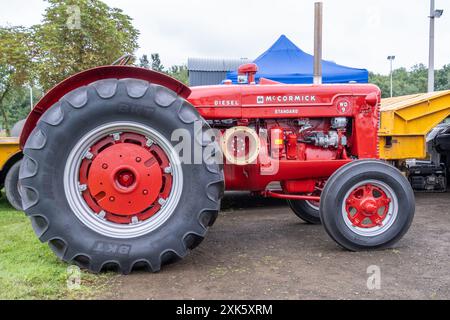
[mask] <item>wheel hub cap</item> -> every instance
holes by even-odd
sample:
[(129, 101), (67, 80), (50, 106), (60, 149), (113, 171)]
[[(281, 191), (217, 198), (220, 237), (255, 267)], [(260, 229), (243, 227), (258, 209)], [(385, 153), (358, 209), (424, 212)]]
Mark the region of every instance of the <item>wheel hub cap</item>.
[(389, 204), (391, 200), (381, 188), (371, 184), (365, 184), (367, 185), (360, 186), (352, 191), (346, 200), (346, 210), (348, 218), (355, 227), (364, 228), (372, 228), (378, 226), (382, 226), (385, 219), (386, 219), (389, 209)]
[(136, 179), (135, 175), (132, 171), (128, 169), (124, 169), (118, 173), (116, 179), (119, 185), (124, 188), (127, 189), (129, 188), (135, 183)]
[[(126, 216), (135, 215), (150, 207), (157, 198), (162, 187), (162, 172), (156, 159), (149, 151), (139, 146), (127, 143), (122, 143), (110, 147), (100, 153), (92, 163), (88, 179), (88, 188), (91, 194), (102, 208), (104, 210), (120, 216)], [(136, 157), (143, 159), (143, 161), (137, 162)]]
[(378, 208), (375, 201), (373, 199), (369, 199), (361, 203), (361, 206), (365, 215), (370, 216), (374, 214), (378, 211)]
[(131, 224), (146, 220), (157, 214), (169, 197), (172, 184), (172, 177), (168, 170), (170, 163), (164, 151), (155, 143), (149, 143), (149, 139), (137, 133), (123, 133), (104, 138), (92, 145), (89, 152), (90, 156), (82, 161), (80, 169), (80, 184), (85, 186), (82, 191), (82, 195), (89, 207), (100, 217), (111, 222), (122, 224)]

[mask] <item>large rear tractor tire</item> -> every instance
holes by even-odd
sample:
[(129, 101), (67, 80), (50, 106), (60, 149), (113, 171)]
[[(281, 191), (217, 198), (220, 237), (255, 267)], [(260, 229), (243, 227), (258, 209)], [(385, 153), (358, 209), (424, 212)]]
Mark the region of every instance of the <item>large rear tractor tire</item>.
[(5, 180), (5, 192), (9, 203), (18, 211), (22, 211), (22, 198), (20, 194), (18, 185), (19, 179), (19, 173), (21, 164), (21, 160), (15, 163), (8, 171)]
[(320, 205), (320, 214), (322, 222), (328, 234), (340, 245), (348, 250), (355, 251), (373, 249), (381, 249), (390, 247), (400, 240), (410, 227), (414, 216), (415, 208), (415, 200), (413, 191), (407, 179), (394, 167), (378, 160), (362, 160), (353, 162), (337, 170), (328, 181), (322, 193)]
[[(71, 91), (43, 115), (25, 145), (23, 162), (20, 172), (20, 181), (24, 210), (31, 220), (33, 228), (42, 242), (46, 242), (60, 259), (73, 263), (97, 273), (105, 269), (112, 269), (127, 274), (135, 268), (146, 268), (154, 272), (159, 271), (162, 265), (184, 258), (190, 250), (198, 246), (217, 217), (224, 188), (224, 180), (222, 168), (217, 162), (201, 160), (194, 163), (186, 159), (197, 150), (203, 153), (212, 139), (208, 132), (209, 127), (192, 105), (167, 88), (134, 79), (107, 79)], [(192, 140), (183, 151), (183, 156), (177, 149), (179, 142), (186, 138)], [(172, 134), (178, 139), (172, 141)]]

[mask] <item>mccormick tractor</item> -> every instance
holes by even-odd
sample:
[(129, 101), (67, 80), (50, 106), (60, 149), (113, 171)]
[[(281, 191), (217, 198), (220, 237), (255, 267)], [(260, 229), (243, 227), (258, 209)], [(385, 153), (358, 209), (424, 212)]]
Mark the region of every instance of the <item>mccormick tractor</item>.
[(220, 202), (225, 190), (244, 190), (265, 196), (286, 199), (294, 212), (309, 223), (322, 223), (328, 233), (340, 246), (353, 251), (391, 247), (406, 233), (413, 219), (415, 208), (414, 194), (405, 176), (393, 166), (379, 160), (378, 141), (380, 89), (373, 85), (352, 84), (334, 85), (287, 85), (264, 79), (255, 84), (256, 65), (249, 64), (239, 67), (239, 83), (190, 88), (170, 77), (150, 70), (124, 65), (98, 67), (72, 76), (55, 87), (36, 105), (26, 122), (21, 137), (24, 156), (20, 171), (20, 189), (23, 206), (39, 239), (47, 243), (59, 258), (95, 272), (113, 268), (127, 275), (135, 268), (147, 268), (155, 273), (163, 265), (183, 258), (203, 241), (209, 227), (213, 225), (220, 209)]

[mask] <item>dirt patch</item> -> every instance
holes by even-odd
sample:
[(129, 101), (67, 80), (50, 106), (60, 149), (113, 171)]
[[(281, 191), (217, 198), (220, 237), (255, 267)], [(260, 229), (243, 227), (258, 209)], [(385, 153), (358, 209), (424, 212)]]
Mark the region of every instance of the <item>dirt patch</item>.
[[(120, 276), (118, 282), (104, 298), (109, 299), (372, 299), (450, 299), (450, 194), (416, 194), (416, 217), (410, 230), (394, 249), (372, 252), (351, 253), (340, 248), (328, 237), (322, 226), (311, 226), (300, 221), (282, 201), (250, 197), (244, 194), (229, 194), (223, 202), (223, 211), (204, 242), (183, 261), (166, 267), (159, 274), (135, 273), (128, 276)], [(381, 289), (369, 290), (367, 286), (367, 268), (372, 265), (379, 266), (381, 273)]]

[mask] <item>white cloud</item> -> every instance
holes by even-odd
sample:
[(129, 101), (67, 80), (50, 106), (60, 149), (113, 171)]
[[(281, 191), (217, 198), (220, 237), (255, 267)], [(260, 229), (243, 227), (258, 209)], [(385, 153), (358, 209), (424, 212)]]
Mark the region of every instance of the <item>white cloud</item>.
[[(165, 65), (185, 63), (190, 56), (244, 57), (255, 58), (269, 47), (281, 34), (285, 34), (300, 47), (311, 54), (313, 47), (313, 0), (246, 0), (209, 1), (157, 0), (103, 0), (109, 5), (121, 8), (134, 19), (134, 24), (141, 32), (138, 54), (159, 52)], [(362, 67), (382, 73), (388, 73), (388, 62), (385, 58), (391, 54), (396, 55), (395, 66), (409, 67), (417, 63), (427, 64), (428, 56), (428, 48), (429, 0), (324, 0), (324, 58), (353, 67)], [(7, 23), (28, 25), (39, 22), (45, 6), (44, 2), (39, 0), (17, 0), (13, 2), (4, 0), (0, 0), (0, 24)], [(436, 7), (444, 9), (444, 15), (436, 21), (436, 68), (450, 62), (450, 42), (447, 34), (450, 29), (450, 2), (443, 0), (436, 0)]]

